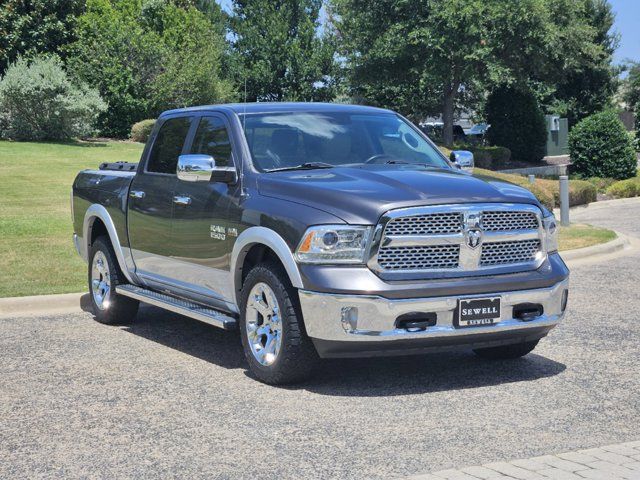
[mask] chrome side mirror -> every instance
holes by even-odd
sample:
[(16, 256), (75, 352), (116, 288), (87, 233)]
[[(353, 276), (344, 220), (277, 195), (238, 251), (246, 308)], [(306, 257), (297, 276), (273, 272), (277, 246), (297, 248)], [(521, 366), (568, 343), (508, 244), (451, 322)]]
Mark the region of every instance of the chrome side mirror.
[(458, 168), (467, 172), (472, 173), (474, 168), (474, 157), (472, 152), (464, 150), (456, 150), (451, 152), (450, 159), (454, 164)]
[(179, 156), (177, 168), (177, 175), (179, 180), (190, 182), (207, 182), (212, 181), (230, 183), (236, 183), (237, 177), (235, 167), (216, 166), (215, 161), (212, 156), (200, 154), (188, 154)]
[(215, 163), (214, 158), (208, 155), (192, 154), (178, 156), (177, 175), (180, 180), (189, 182), (210, 181), (213, 172), (215, 168)]

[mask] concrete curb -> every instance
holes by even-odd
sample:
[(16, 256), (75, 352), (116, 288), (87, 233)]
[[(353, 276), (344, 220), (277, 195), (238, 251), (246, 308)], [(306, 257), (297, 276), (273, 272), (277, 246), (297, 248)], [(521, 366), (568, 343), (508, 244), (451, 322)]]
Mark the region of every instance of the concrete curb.
[(561, 257), (566, 261), (571, 261), (581, 259), (588, 257), (603, 255), (613, 253), (623, 249), (631, 244), (628, 238), (618, 232), (615, 232), (617, 236), (615, 239), (603, 244), (599, 244), (587, 247), (560, 252)]
[[(576, 206), (570, 208), (570, 214), (579, 214), (588, 210), (603, 208), (610, 206), (628, 205), (640, 203), (640, 197), (630, 197), (632, 198), (627, 198), (608, 200), (599, 201), (590, 203), (586, 205), (582, 205)], [(556, 207), (553, 212), (558, 220), (560, 216), (560, 210)]]
[(76, 313), (86, 309), (88, 298), (88, 293), (77, 293), (18, 297), (0, 298), (0, 318), (5, 318), (21, 316), (33, 316), (49, 314)]

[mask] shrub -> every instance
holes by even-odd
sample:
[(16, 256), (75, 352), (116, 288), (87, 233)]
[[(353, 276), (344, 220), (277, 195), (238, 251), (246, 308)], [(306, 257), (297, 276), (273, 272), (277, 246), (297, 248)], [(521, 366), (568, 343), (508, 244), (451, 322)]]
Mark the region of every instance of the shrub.
[[(138, 0), (88, 0), (84, 14), (79, 17), (76, 30), (77, 40), (67, 48), (69, 69), (79, 78), (97, 87), (109, 104), (109, 108), (100, 118), (99, 126), (104, 135), (123, 138), (129, 134), (132, 124), (143, 119), (155, 117), (163, 110), (197, 104), (221, 103), (233, 98), (233, 92), (229, 82), (223, 78), (221, 67), (225, 50), (225, 38), (221, 18), (205, 15), (187, 2), (172, 2), (161, 0), (142, 2)], [(219, 9), (215, 3), (211, 2), (212, 8)]]
[(544, 116), (533, 93), (521, 87), (501, 86), (492, 92), (489, 96), (485, 110), (487, 121), (491, 126), (487, 133), (487, 138), (492, 145), (500, 145), (509, 149), (513, 158), (517, 160), (533, 162), (540, 160), (544, 156), (547, 137), (547, 130)]
[(150, 134), (155, 124), (156, 120), (151, 119), (147, 119), (136, 123), (131, 127), (130, 139), (136, 142), (146, 143)]
[[(597, 200), (597, 188), (590, 182), (582, 180), (569, 180), (569, 202), (570, 206), (584, 205)], [(555, 182), (558, 187), (557, 194), (554, 189), (554, 198), (556, 206), (560, 206), (559, 183)]]
[(590, 178), (586, 178), (584, 179), (596, 187), (597, 192), (601, 193), (605, 193), (612, 184), (616, 182), (616, 180), (611, 178), (592, 177)]
[(535, 183), (536, 184), (522, 185), (526, 188), (531, 191), (542, 204), (550, 210), (552, 210), (556, 206), (554, 194), (549, 189), (542, 185)]
[(94, 131), (94, 127), (98, 114), (107, 108), (97, 91), (83, 84), (75, 84), (70, 81), (62, 67), (62, 63), (58, 57), (39, 55), (30, 60), (20, 58), (8, 68), (4, 77), (0, 79), (0, 111), (3, 118), (0, 125), (4, 125), (2, 133), (5, 137), (20, 140), (58, 140), (91, 135)]
[(474, 155), (475, 164), (481, 168), (490, 169), (494, 166), (501, 166), (507, 164), (511, 157), (511, 152), (507, 147), (493, 146), (475, 146), (470, 148), (470, 149)]
[[(476, 173), (486, 176), (513, 183), (526, 189), (532, 192), (544, 206), (550, 209), (560, 206), (559, 185), (559, 180), (541, 179), (536, 179), (535, 183), (531, 184), (526, 177), (514, 174), (509, 174), (477, 169)], [(595, 186), (586, 181), (580, 180), (569, 180), (569, 200), (570, 206), (575, 206), (589, 203), (597, 199), (597, 192)]]
[(607, 189), (607, 194), (614, 197), (619, 198), (626, 198), (640, 196), (640, 177), (635, 177), (624, 180), (618, 181), (612, 185)]
[(631, 137), (614, 111), (606, 111), (589, 116), (577, 124), (569, 134), (569, 148), (573, 171), (583, 176), (590, 177), (609, 177), (617, 179), (626, 179), (636, 175), (637, 159)]

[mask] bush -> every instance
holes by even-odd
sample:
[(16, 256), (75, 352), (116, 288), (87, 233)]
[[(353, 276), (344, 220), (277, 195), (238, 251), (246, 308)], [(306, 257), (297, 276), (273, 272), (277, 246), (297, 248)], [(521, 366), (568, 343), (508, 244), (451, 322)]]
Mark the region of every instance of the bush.
[(39, 55), (30, 60), (20, 58), (8, 68), (4, 77), (0, 79), (0, 107), (2, 136), (18, 140), (56, 140), (87, 136), (94, 133), (94, 127), (98, 114), (106, 109), (106, 105), (100, 97), (98, 91), (83, 84), (75, 84), (70, 81), (62, 67), (62, 63), (58, 57)]
[(493, 146), (475, 146), (470, 148), (470, 149), (474, 155), (475, 164), (481, 168), (490, 169), (494, 166), (502, 166), (508, 163), (511, 157), (511, 152), (507, 147)]
[(631, 137), (614, 111), (606, 111), (589, 116), (577, 124), (569, 134), (569, 147), (572, 164), (572, 171), (587, 177), (609, 177), (617, 179), (626, 179), (636, 175), (637, 165), (637, 159)]
[(601, 193), (605, 193), (610, 186), (616, 182), (616, 180), (611, 178), (592, 177), (584, 179), (596, 187), (597, 192)]
[(628, 179), (619, 181), (610, 186), (607, 190), (607, 194), (614, 197), (619, 198), (626, 198), (640, 196), (640, 177), (634, 177)]
[[(597, 188), (590, 182), (582, 180), (569, 180), (569, 202), (570, 206), (584, 205), (597, 200)], [(554, 190), (554, 198), (556, 206), (560, 206), (559, 183), (555, 182), (558, 187), (558, 191)]]
[(130, 139), (136, 142), (146, 143), (152, 131), (155, 124), (156, 120), (151, 119), (147, 119), (136, 123), (131, 127)]
[[(478, 174), (483, 175), (516, 184), (532, 192), (544, 206), (550, 209), (560, 206), (559, 185), (559, 180), (541, 179), (536, 179), (535, 183), (531, 184), (526, 177), (514, 174), (509, 174), (477, 169)], [(570, 206), (574, 206), (581, 205), (596, 201), (597, 197), (596, 187), (589, 182), (582, 180), (569, 180), (569, 200)]]
[(485, 110), (487, 121), (491, 126), (487, 133), (487, 138), (492, 145), (499, 145), (508, 148), (511, 152), (512, 158), (522, 161), (535, 162), (540, 160), (544, 156), (547, 137), (547, 130), (544, 115), (534, 95), (531, 91), (519, 87), (501, 86), (492, 92), (489, 96)]

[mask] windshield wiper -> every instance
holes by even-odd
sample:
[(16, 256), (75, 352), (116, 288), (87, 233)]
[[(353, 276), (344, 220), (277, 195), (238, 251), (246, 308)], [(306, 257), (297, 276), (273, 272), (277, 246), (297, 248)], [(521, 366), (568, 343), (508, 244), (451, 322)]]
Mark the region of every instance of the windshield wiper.
[(402, 160), (396, 159), (392, 159), (387, 161), (386, 160), (385, 164), (410, 164), (412, 163)]
[(308, 162), (295, 166), (285, 167), (267, 170), (267, 172), (289, 171), (294, 170), (300, 170), (323, 169), (332, 168), (335, 166), (329, 163), (321, 162)]

